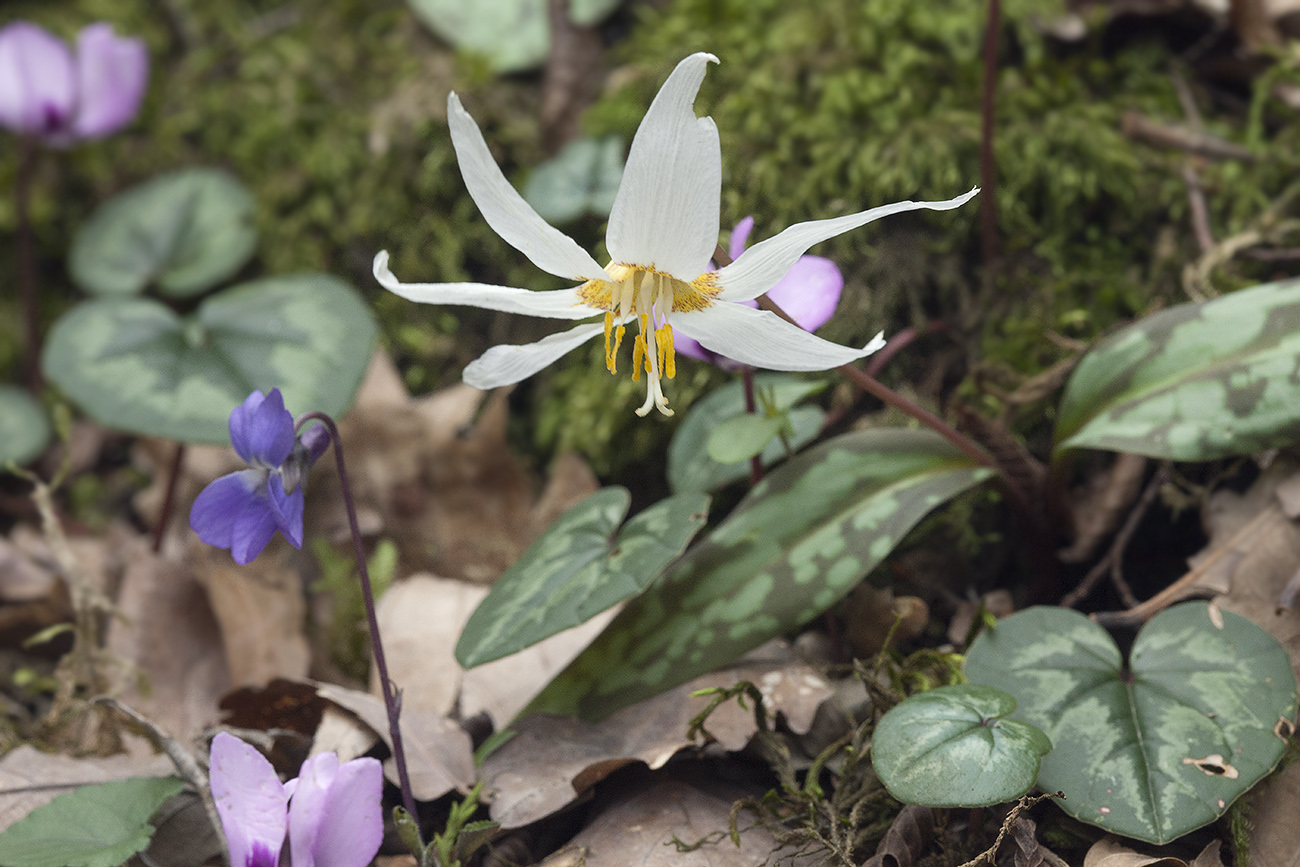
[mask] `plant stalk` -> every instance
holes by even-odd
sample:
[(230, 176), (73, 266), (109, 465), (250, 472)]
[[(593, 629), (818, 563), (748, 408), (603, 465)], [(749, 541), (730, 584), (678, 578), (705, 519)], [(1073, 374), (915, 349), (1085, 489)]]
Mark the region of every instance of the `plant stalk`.
[(30, 216), (30, 199), (33, 176), (35, 172), (38, 152), (34, 140), (23, 135), (19, 140), (19, 160), (15, 183), (16, 243), (20, 316), (23, 346), (22, 353), (23, 372), (28, 390), (35, 396), (43, 385), (39, 361), (41, 344), (39, 306), (34, 239)]

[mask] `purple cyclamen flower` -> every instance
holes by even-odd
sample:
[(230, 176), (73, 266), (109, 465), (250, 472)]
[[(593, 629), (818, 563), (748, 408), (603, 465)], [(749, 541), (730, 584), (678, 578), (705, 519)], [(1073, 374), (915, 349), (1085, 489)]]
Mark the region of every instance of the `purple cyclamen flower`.
[(328, 446), (328, 433), (321, 425), (310, 428), (296, 441), (293, 416), (286, 410), (278, 387), (266, 395), (257, 389), (230, 414), (229, 425), (232, 446), (251, 467), (216, 479), (198, 495), (191, 510), (190, 525), (204, 543), (230, 550), (235, 561), (242, 565), (256, 559), (278, 530), (296, 548), (302, 547), (304, 499), (301, 482), (308, 468)]
[[(841, 295), (844, 281), (839, 268), (830, 260), (820, 256), (802, 255), (778, 283), (765, 293), (797, 322), (804, 330), (811, 332), (825, 324), (833, 315)], [(705, 349), (696, 341), (684, 335), (675, 338), (676, 350), (688, 356), (730, 368), (739, 367), (736, 362)], [(734, 262), (745, 252), (747, 239), (753, 227), (753, 217), (746, 217), (735, 226), (729, 238), (729, 254)], [(758, 307), (757, 300), (745, 302), (749, 307)]]
[(78, 36), (75, 54), (67, 44), (37, 25), (20, 20), (0, 29), (0, 124), (21, 135), (36, 138), (54, 146), (66, 146), (75, 142), (107, 136), (130, 123), (139, 111), (148, 78), (148, 56), (142, 39), (118, 37), (109, 23), (92, 24), (82, 29)]
[(305, 761), (297, 778), (283, 785), (269, 762), (256, 748), (223, 731), (212, 740), (210, 756), (210, 785), (234, 867), (277, 867), (287, 828), (292, 867), (366, 867), (378, 851), (383, 837), (382, 794), (383, 777), (380, 763), (372, 758), (359, 758), (340, 764), (335, 753), (322, 753)]

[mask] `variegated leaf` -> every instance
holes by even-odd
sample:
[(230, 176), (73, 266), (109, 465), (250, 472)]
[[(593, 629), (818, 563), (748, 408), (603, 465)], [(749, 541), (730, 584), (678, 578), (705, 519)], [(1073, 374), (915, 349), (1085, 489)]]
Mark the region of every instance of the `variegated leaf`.
[(1161, 844), (1217, 819), (1230, 804), (1275, 766), (1283, 754), (1296, 708), (1296, 684), (1285, 649), (1263, 630), (1246, 619), (1197, 601), (1171, 607), (1151, 620), (1137, 636), (1127, 669), (1113, 640), (1099, 625), (1078, 613), (1061, 608), (1034, 607), (999, 621), (972, 645), (965, 671), (972, 682), (993, 686), (1012, 694), (1020, 704), (1019, 718), (1044, 730), (1056, 747), (1043, 761), (1037, 784), (1042, 789), (1066, 794), (1060, 806), (1075, 817), (1119, 834)]
[(641, 592), (673, 558), (679, 556), (707, 518), (709, 497), (695, 493), (681, 494), (658, 503), (635, 516), (614, 536), (632, 501), (628, 490), (621, 487), (608, 487), (596, 492), (568, 510), (501, 576), (467, 622), (456, 647), (456, 657), (463, 667), (470, 668), (506, 656), (580, 623)]
[(1057, 450), (1084, 447), (1105, 449), (1187, 461), (1198, 461), (1248, 453), (1300, 441), (1300, 279), (1252, 287), (1205, 303), (1184, 304), (1144, 318), (1098, 344), (1083, 358), (1071, 377), (1062, 400), (1056, 434)]
[(873, 569), (929, 510), (991, 475), (931, 431), (881, 429), (846, 434), (818, 446), (782, 465), (752, 490), (731, 515), (619, 614), (603, 633), (531, 703), (524, 713), (550, 712), (598, 718), (727, 663), (770, 638), (811, 620), (835, 603)]
[(0, 473), (10, 460), (20, 465), (35, 457), (43, 450), (51, 435), (51, 427), (45, 411), (41, 404), (25, 391), (14, 386), (0, 385)]
[(940, 687), (913, 695), (887, 712), (875, 727), (871, 743), (873, 768), (890, 793), (901, 802), (940, 807), (983, 806), (1014, 800), (1029, 790), (1037, 780), (1041, 758), (1052, 749), (1052, 743), (1039, 728), (1008, 718), (1017, 708), (1016, 700), (1006, 692), (987, 686), (965, 684)]
[(299, 412), (315, 410), (337, 415), (348, 407), (368, 365), (376, 327), (370, 313), (351, 287), (328, 275), (306, 274), (257, 280), (206, 298), (194, 313), (183, 318), (156, 301), (140, 298), (95, 300), (77, 306), (56, 323), (45, 344), (42, 361), (44, 373), (86, 412), (102, 424), (123, 430), (191, 442), (228, 443), (228, 414), (255, 389), (281, 388), (287, 406)]

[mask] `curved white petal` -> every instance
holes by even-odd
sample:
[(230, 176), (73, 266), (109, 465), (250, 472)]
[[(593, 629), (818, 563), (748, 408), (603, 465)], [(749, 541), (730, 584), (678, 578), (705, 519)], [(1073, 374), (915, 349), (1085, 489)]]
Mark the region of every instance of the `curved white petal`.
[(538, 291), (476, 283), (402, 283), (389, 271), (387, 250), (376, 254), (373, 265), (373, 273), (377, 281), (386, 289), (406, 299), (422, 303), (462, 305), (556, 319), (581, 319), (603, 314), (604, 310), (590, 307), (581, 300), (576, 289)]
[(467, 189), (487, 222), (498, 235), (526, 256), (541, 269), (555, 275), (577, 280), (610, 279), (602, 267), (572, 239), (549, 224), (533, 210), (505, 177), (495, 162), (476, 123), (462, 105), (454, 92), (448, 96), (448, 121), (453, 144)]
[(680, 62), (664, 84), (643, 119), (634, 138), (608, 224), (606, 244), (613, 262), (651, 267), (688, 282), (704, 272), (718, 240), (721, 177), (719, 136), (712, 118), (695, 116), (693, 103), (709, 63), (719, 59), (708, 53), (695, 53)]
[(925, 202), (904, 201), (845, 216), (797, 224), (745, 251), (744, 255), (717, 272), (717, 280), (722, 289), (719, 299), (734, 302), (754, 299), (773, 287), (811, 246), (880, 218), (897, 213), (919, 209), (946, 210), (957, 208), (980, 192), (977, 186), (967, 193), (947, 201)]
[(716, 353), (754, 367), (792, 371), (809, 371), (830, 369), (869, 355), (886, 345), (882, 335), (877, 335), (865, 348), (857, 349), (832, 343), (803, 330), (772, 313), (737, 304), (718, 303), (702, 311), (670, 314), (670, 321), (673, 327)]
[(603, 332), (603, 322), (578, 326), (568, 331), (554, 334), (534, 343), (525, 345), (502, 345), (494, 346), (466, 367), (463, 373), (463, 381), (472, 387), (486, 390), (518, 382), (539, 371), (578, 346)]

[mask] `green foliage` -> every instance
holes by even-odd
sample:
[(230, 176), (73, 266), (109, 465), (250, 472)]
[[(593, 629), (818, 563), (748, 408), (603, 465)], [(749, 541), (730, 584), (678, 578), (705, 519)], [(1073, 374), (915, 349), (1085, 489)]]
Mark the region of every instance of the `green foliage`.
[[(810, 442), (820, 433), (826, 412), (817, 407), (794, 407), (799, 401), (824, 387), (824, 382), (810, 381), (784, 374), (757, 374), (754, 380), (755, 393), (765, 401), (763, 415), (745, 413), (743, 382), (733, 381), (716, 389), (691, 406), (668, 446), (668, 481), (674, 491), (708, 491), (745, 477), (748, 472), (748, 458), (761, 452), (763, 466), (770, 466)], [(719, 441), (719, 448), (731, 449), (734, 444), (728, 437), (724, 425), (738, 424), (758, 427), (757, 435), (763, 439), (753, 451), (741, 450), (728, 462), (719, 461), (713, 455), (715, 439)]]
[(185, 783), (177, 777), (150, 777), (129, 779), (84, 786), (59, 796), (8, 827), (0, 836), (0, 862), (9, 867), (116, 867), (147, 847), (155, 830), (148, 820), (165, 801), (180, 792)]
[(1142, 319), (1095, 346), (1075, 368), (1062, 399), (1057, 432), (1057, 451), (1086, 446), (1186, 461), (1200, 461), (1249, 454), (1300, 440), (1300, 420), (1295, 411), (1300, 402), (1300, 385), (1294, 374), (1300, 362), (1300, 281), (1284, 281), (1243, 290), (1208, 302), (1185, 304)]
[(612, 487), (599, 490), (568, 510), (545, 531), (495, 583), (468, 621), (456, 645), (456, 658), (465, 669), (506, 656), (580, 623), (643, 591), (673, 558), (678, 557), (707, 518), (709, 497), (698, 493), (685, 493), (660, 501), (636, 516), (618, 531), (632, 499), (626, 488)]
[(622, 178), (626, 143), (621, 137), (614, 135), (603, 139), (581, 138), (566, 145), (557, 156), (534, 168), (521, 192), (526, 201), (546, 220), (555, 224), (568, 222), (589, 213), (604, 218), (610, 213)]
[(1017, 708), (1016, 700), (1005, 692), (985, 686), (968, 684), (936, 688), (915, 694), (888, 711), (877, 724), (871, 742), (873, 767), (891, 794), (903, 802), (942, 807), (983, 806), (1014, 800), (1027, 792), (1037, 780), (1041, 758), (1053, 748), (1050, 739), (1036, 727), (1008, 718)]
[[(320, 567), (321, 576), (313, 585), (313, 592), (327, 592), (333, 601), (332, 615), (326, 628), (325, 641), (332, 662), (345, 672), (362, 682), (367, 678), (370, 664), (369, 654), (370, 640), (365, 613), (364, 597), (353, 554), (337, 552), (325, 539), (312, 539), (310, 545)], [(398, 547), (391, 539), (380, 539), (366, 563), (376, 601), (388, 588), (394, 579), (398, 562)]]
[(1074, 817), (1116, 833), (1162, 844), (1219, 818), (1231, 803), (1271, 770), (1284, 754), (1296, 705), (1296, 683), (1285, 648), (1248, 619), (1192, 601), (1169, 608), (1151, 620), (1137, 636), (1126, 668), (1112, 639), (1100, 626), (1077, 612), (1058, 608), (1034, 607), (999, 621), (973, 643), (965, 669), (970, 681), (1000, 688), (1020, 702), (1019, 718), (1044, 730), (1056, 747), (1044, 760), (1038, 780), (1041, 789), (1066, 793), (1061, 806)]
[(525, 713), (550, 712), (599, 717), (731, 661), (766, 640), (808, 622), (841, 598), (884, 558), (927, 511), (990, 476), (932, 431), (872, 430), (842, 435), (799, 455), (764, 478), (720, 525), (675, 563), (659, 581), (625, 607), (600, 636), (525, 709)]
[(394, 809), (394, 819), (400, 838), (415, 858), (418, 867), (458, 867), (478, 849), (500, 833), (498, 824), (490, 821), (470, 821), (479, 808), (479, 799), (483, 783), (479, 781), (461, 802), (453, 803), (443, 832), (435, 834), (433, 840), (426, 844), (421, 836), (417, 822), (400, 806)]
[(20, 465), (34, 458), (43, 450), (51, 435), (50, 422), (43, 407), (25, 391), (14, 386), (0, 385), (0, 472), (10, 461)]
[(110, 200), (76, 233), (68, 264), (75, 281), (88, 292), (106, 295), (134, 295), (155, 283), (164, 295), (182, 298), (202, 293), (234, 275), (256, 251), (256, 231), (252, 221), (255, 204), (251, 193), (226, 173), (213, 169), (197, 168), (165, 174)]
[(375, 327), (369, 311), (347, 284), (326, 274), (265, 278), (232, 288), (204, 300), (193, 314), (182, 317), (154, 299), (112, 298), (83, 303), (61, 318), (48, 337), (41, 362), (46, 375), (85, 411), (105, 426), (184, 441), (228, 443), (228, 415), (254, 389), (281, 388), (288, 406), (339, 415), (349, 407), (368, 365)]

